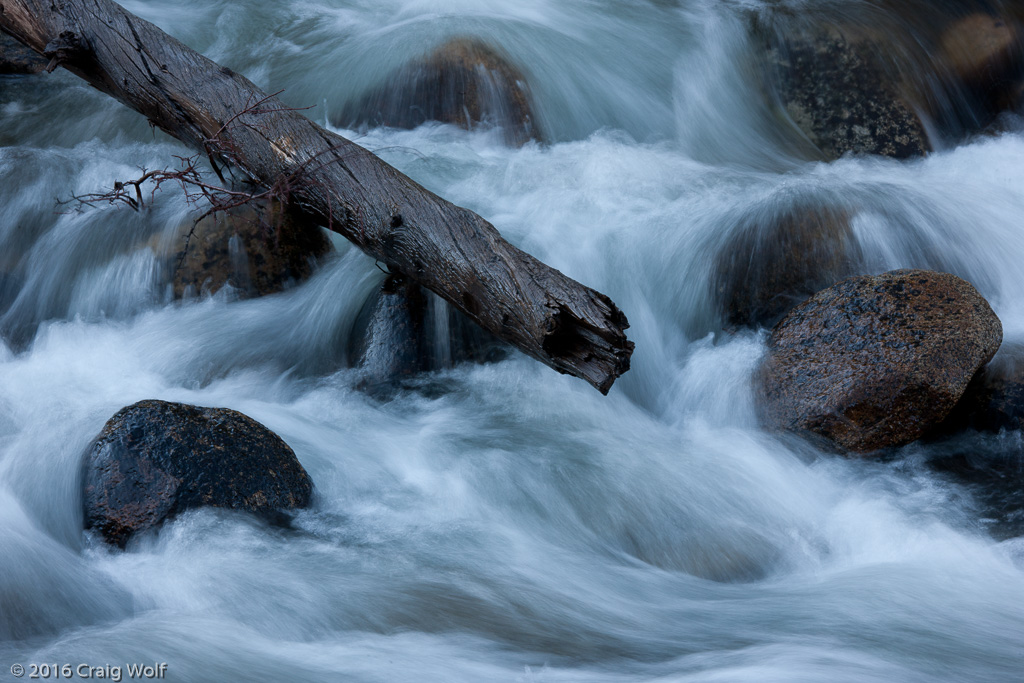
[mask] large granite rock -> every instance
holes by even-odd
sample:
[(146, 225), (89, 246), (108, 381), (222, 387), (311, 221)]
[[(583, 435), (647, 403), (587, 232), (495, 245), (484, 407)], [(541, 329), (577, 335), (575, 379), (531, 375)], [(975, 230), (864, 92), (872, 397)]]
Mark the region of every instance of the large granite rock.
[(777, 212), (757, 212), (738, 225), (719, 253), (713, 277), (713, 285), (723, 317), (728, 325), (772, 327), (789, 310), (815, 293), (854, 273), (862, 258), (860, 247), (852, 231), (848, 211), (827, 206), (799, 205)]
[(147, 400), (127, 407), (116, 413), (86, 450), (83, 460), (83, 485), (84, 527), (98, 532), (107, 542), (123, 547), (132, 535), (153, 527), (187, 509), (208, 506), (236, 509), (265, 514), (308, 506), (314, 485), (289, 446), (270, 430), (245, 415), (232, 410)]
[(405, 66), (390, 74), (380, 86), (371, 90), (359, 99), (346, 105), (334, 120), (337, 125), (351, 127), (366, 125), (412, 129), (427, 121), (437, 121), (471, 129), (481, 124), (501, 127), (509, 145), (519, 146), (530, 140), (539, 138), (530, 104), (530, 92), (524, 75), (496, 50), (477, 40), (459, 37), (445, 43), (428, 55)]
[(832, 26), (790, 34), (779, 44), (771, 46), (768, 52), (769, 71), (779, 103), (789, 117), (819, 149), (826, 160), (834, 160), (848, 152), (859, 154), (874, 154), (903, 159), (924, 155), (931, 149), (924, 125), (884, 62), (887, 46), (870, 37)]
[(919, 270), (898, 270), (876, 276), (852, 277), (822, 291), (791, 311), (771, 332), (766, 357), (756, 377), (762, 397), (762, 417), (769, 427), (824, 437), (844, 450), (862, 452), (905, 444), (921, 437), (948, 415), (978, 371), (993, 357), (1002, 340), (1002, 325), (987, 303), (969, 283), (953, 275)]
[(967, 128), (986, 125), (1001, 112), (1018, 108), (1021, 103), (1021, 90), (1024, 85), (1024, 23), (1005, 15), (977, 12), (952, 22), (945, 28), (939, 39), (936, 60), (944, 76), (951, 79), (959, 93), (956, 99), (963, 100), (967, 106), (967, 116), (961, 115)]

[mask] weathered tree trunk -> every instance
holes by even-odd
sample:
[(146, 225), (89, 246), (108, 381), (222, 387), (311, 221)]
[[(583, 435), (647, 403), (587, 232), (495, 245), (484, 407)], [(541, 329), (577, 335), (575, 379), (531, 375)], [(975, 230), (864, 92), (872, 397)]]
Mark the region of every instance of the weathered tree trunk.
[(267, 188), (287, 182), (290, 203), (358, 245), (365, 252), (441, 296), (487, 330), (558, 371), (583, 378), (605, 394), (628, 366), (633, 344), (625, 338), (626, 318), (608, 297), (586, 287), (510, 245), (480, 216), (434, 195), (363, 148), (328, 131), (264, 93), (245, 78), (210, 61), (110, 0), (0, 0), (0, 28), (50, 60), (49, 69), (62, 66), (147, 117), (153, 124), (200, 151), (215, 153)]

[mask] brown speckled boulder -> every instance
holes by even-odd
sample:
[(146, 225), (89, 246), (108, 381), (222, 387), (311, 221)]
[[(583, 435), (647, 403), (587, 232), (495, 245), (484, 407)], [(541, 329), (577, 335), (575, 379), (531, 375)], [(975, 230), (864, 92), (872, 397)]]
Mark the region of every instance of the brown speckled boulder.
[(500, 126), (508, 144), (518, 146), (538, 137), (535, 120), (531, 110), (529, 89), (525, 78), (505, 57), (489, 46), (475, 39), (457, 38), (444, 43), (428, 55), (392, 73), (381, 86), (372, 90), (356, 101), (348, 104), (334, 120), (338, 126), (358, 127), (362, 125), (383, 126), (412, 129), (427, 121), (437, 121), (471, 129), (480, 124)]
[(875, 154), (901, 159), (924, 155), (930, 148), (924, 125), (892, 76), (887, 73), (884, 61), (888, 46), (837, 27), (824, 27), (819, 30), (790, 35), (782, 43), (769, 50), (770, 77), (774, 83), (779, 103), (789, 117), (819, 149), (826, 160), (836, 159), (848, 152), (859, 154)]
[(790, 309), (816, 292), (856, 272), (861, 258), (861, 250), (851, 229), (849, 214), (845, 210), (826, 206), (795, 206), (780, 212), (750, 216), (734, 232), (719, 253), (713, 277), (713, 285), (723, 317), (729, 326), (773, 326)]
[(222, 507), (261, 513), (307, 507), (314, 486), (289, 446), (270, 430), (245, 415), (232, 410), (147, 400), (127, 407), (116, 413), (86, 450), (83, 461), (83, 483), (84, 527), (95, 530), (108, 542), (123, 547), (132, 534), (154, 527), (180, 511), (203, 506)]
[(791, 311), (772, 331), (765, 360), (758, 374), (764, 422), (771, 428), (821, 435), (845, 450), (863, 452), (910, 443), (943, 420), (958, 401), (973, 377), (994, 355), (1002, 340), (1002, 325), (988, 304), (968, 282), (949, 274), (917, 270), (897, 270), (880, 275), (852, 277), (822, 291)]

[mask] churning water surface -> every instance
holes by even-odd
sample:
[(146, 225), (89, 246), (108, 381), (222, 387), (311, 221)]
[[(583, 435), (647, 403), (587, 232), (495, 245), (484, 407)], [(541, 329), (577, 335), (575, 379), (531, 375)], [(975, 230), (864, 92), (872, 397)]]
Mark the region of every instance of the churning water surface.
[[(997, 134), (946, 145), (920, 161), (848, 157), (829, 164), (798, 158), (771, 127), (750, 81), (746, 17), (781, 5), (753, 0), (272, 0), (256, 2), (132, 0), (124, 6), (298, 107), (319, 121), (400, 64), (453, 35), (477, 36), (507, 52), (530, 80), (538, 124), (550, 142), (508, 149), (498, 133), (427, 124), (413, 131), (343, 131), (435, 192), (483, 215), (517, 246), (614, 299), (632, 322), (633, 367), (606, 397), (521, 355), (485, 366), (464, 365), (430, 375), (431, 391), (409, 391), (382, 403), (358, 391), (344, 351), (355, 314), (383, 276), (371, 260), (342, 244), (307, 283), (280, 294), (238, 302), (226, 293), (184, 303), (167, 302), (149, 239), (186, 221), (185, 199), (165, 191), (152, 210), (64, 212), (53, 201), (104, 188), (188, 151), (134, 114), (65, 73), (0, 81), (0, 253), (6, 344), (0, 350), (0, 677), (11, 664), (167, 662), (170, 680), (537, 681), (1012, 681), (1024, 679), (1024, 541), (992, 534), (975, 492), (924, 467), (930, 446), (910, 445), (885, 462), (847, 460), (757, 427), (750, 379), (764, 348), (764, 332), (722, 330), (709, 284), (716, 255), (736, 225), (808, 200), (850, 212), (868, 272), (920, 266), (953, 272), (973, 282), (1003, 321), (1005, 344), (1024, 343), (1024, 128), (1011, 116)], [(81, 451), (117, 409), (146, 397), (237, 409), (268, 426), (290, 444), (316, 484), (315, 503), (286, 530), (223, 511), (191, 511), (118, 552), (83, 536), (79, 468)], [(789, 12), (836, 12), (856, 2), (787, 2)]]

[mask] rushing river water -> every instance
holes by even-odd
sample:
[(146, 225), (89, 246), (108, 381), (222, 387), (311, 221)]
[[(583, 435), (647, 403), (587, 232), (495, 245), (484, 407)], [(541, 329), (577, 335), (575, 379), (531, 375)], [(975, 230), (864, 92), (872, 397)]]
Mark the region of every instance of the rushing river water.
[[(358, 141), (432, 190), (483, 215), (517, 246), (613, 298), (632, 322), (633, 366), (607, 397), (518, 354), (496, 364), (458, 366), (426, 377), (433, 387), (381, 402), (355, 389), (355, 371), (346, 368), (346, 338), (361, 304), (383, 277), (372, 261), (341, 243), (308, 282), (280, 294), (239, 302), (224, 294), (183, 303), (167, 302), (149, 240), (185, 221), (189, 206), (167, 191), (150, 211), (64, 211), (53, 202), (165, 165), (185, 148), (66, 72), (0, 81), (0, 253), (5, 346), (0, 347), (0, 679), (13, 663), (108, 664), (167, 662), (170, 680), (537, 681), (1018, 681), (1024, 679), (1024, 544), (980, 490), (927, 467), (938, 446), (911, 444), (883, 462), (845, 459), (757, 427), (750, 379), (764, 348), (764, 332), (722, 330), (709, 283), (716, 254), (735, 226), (808, 200), (851, 213), (866, 272), (923, 266), (953, 272), (973, 282), (1004, 323), (1005, 345), (1024, 343), (1024, 125), (1006, 116), (998, 133), (961, 141), (935, 137), (936, 153), (907, 162), (865, 157), (821, 163), (793, 154), (752, 90), (746, 17), (776, 4), (751, 0), (271, 0), (258, 2), (132, 0), (124, 5), (208, 56), (244, 74), (320, 121), (390, 70), (452, 35), (474, 35), (501, 47), (529, 77), (537, 119), (549, 142), (507, 149), (498, 133), (427, 124), (413, 131), (369, 130)], [(190, 512), (117, 552), (83, 535), (79, 470), (81, 451), (117, 409), (146, 397), (234, 408), (264, 423), (291, 445), (316, 484), (315, 504), (285, 530), (219, 510)], [(1020, 436), (967, 436), (963, 448), (1000, 454), (1019, 470)], [(790, 1), (790, 15), (848, 13), (875, 6), (835, 0)]]

